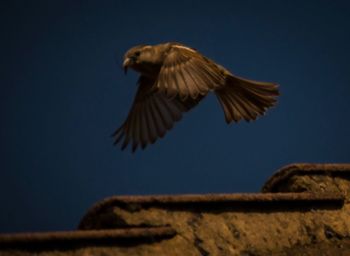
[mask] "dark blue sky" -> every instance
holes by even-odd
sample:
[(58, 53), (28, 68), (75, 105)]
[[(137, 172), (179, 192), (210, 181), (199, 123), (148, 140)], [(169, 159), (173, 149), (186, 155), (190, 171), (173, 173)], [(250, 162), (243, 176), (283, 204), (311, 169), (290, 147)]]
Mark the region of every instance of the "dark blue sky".
[[(350, 162), (349, 148), (350, 144), (350, 6), (347, 1), (256, 1), (42, 1), (9, 1), (0, 8), (1, 39), (0, 148), (0, 232), (59, 230), (75, 228), (85, 211), (96, 201), (111, 195), (134, 194), (224, 193), (239, 192), (256, 192), (276, 169), (293, 162)], [(255, 122), (226, 126), (223, 113), (215, 97), (211, 95), (184, 117), (166, 137), (144, 151), (139, 151), (135, 154), (113, 147), (110, 134), (125, 120), (135, 93), (137, 76), (133, 71), (125, 77), (120, 67), (122, 56), (127, 49), (139, 43), (153, 44), (167, 41), (178, 41), (193, 47), (238, 75), (257, 80), (278, 82), (282, 93), (277, 106)]]

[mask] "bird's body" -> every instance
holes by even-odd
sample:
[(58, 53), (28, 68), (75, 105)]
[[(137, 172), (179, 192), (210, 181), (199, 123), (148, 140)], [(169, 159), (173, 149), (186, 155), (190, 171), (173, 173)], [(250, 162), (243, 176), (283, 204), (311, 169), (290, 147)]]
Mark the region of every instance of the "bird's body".
[(125, 55), (123, 65), (125, 69), (131, 68), (140, 73), (139, 86), (133, 105), (125, 122), (113, 135), (117, 144), (123, 139), (122, 150), (130, 143), (134, 152), (139, 145), (143, 148), (155, 142), (157, 138), (164, 136), (167, 130), (171, 129), (176, 121), (180, 120), (183, 112), (187, 112), (201, 101), (211, 91), (215, 93), (224, 110), (226, 122), (230, 123), (233, 121), (237, 122), (243, 119), (247, 121), (255, 120), (257, 116), (264, 114), (267, 109), (275, 104), (278, 93), (277, 85), (272, 83), (252, 81), (235, 76), (226, 69), (207, 58), (194, 49), (178, 43), (167, 43), (152, 46), (148, 45), (142, 45), (131, 48)]

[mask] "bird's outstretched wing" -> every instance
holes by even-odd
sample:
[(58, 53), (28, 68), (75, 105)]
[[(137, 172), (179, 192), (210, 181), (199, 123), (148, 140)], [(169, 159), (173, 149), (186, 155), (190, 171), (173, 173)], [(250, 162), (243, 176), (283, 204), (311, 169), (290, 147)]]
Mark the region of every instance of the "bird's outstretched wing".
[(193, 49), (180, 45), (173, 45), (166, 56), (156, 81), (155, 85), (159, 90), (164, 92), (169, 97), (179, 96), (182, 100), (189, 98), (195, 99), (200, 95), (204, 96), (211, 90), (219, 88), (225, 84), (225, 76), (217, 65)]
[(139, 145), (143, 149), (149, 144), (153, 144), (157, 139), (163, 137), (167, 131), (171, 129), (176, 121), (179, 121), (182, 117), (182, 113), (187, 111), (200, 102), (201, 96), (195, 100), (189, 99), (182, 101), (177, 97), (173, 98), (168, 97), (162, 92), (153, 87), (156, 80), (141, 76), (138, 81), (139, 85), (132, 107), (126, 120), (121, 127), (116, 130), (113, 135), (116, 144), (121, 142), (124, 137), (121, 148), (125, 149), (129, 143), (132, 143), (132, 151), (134, 152)]

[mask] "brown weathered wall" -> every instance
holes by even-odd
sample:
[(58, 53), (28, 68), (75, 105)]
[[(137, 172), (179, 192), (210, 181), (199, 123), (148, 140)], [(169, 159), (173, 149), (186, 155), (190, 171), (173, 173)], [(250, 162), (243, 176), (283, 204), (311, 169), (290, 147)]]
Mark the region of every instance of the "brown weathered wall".
[[(350, 165), (318, 165), (302, 164), (289, 166), (281, 170), (268, 181), (263, 188), (263, 193), (255, 194), (209, 195), (117, 197), (109, 198), (95, 205), (84, 217), (79, 226), (79, 236), (64, 240), (70, 234), (61, 234), (45, 241), (38, 236), (36, 242), (22, 237), (0, 236), (0, 256), (15, 255), (82, 255), (87, 256), (132, 255), (242, 255), (350, 255), (350, 206), (349, 202), (350, 180)], [(104, 230), (119, 230), (118, 235), (102, 236)], [(95, 234), (87, 240), (87, 232), (100, 229), (101, 234)], [(136, 230), (131, 236), (129, 231)]]

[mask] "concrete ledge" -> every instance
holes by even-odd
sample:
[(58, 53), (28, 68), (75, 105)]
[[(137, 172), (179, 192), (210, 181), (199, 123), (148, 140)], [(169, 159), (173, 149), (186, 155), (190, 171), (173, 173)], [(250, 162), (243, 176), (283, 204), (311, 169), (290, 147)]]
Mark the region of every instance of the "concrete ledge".
[[(340, 194), (318, 194), (306, 192), (304, 193), (269, 193), (225, 194), (184, 195), (140, 196), (116, 196), (105, 199), (93, 206), (82, 219), (77, 229), (83, 230), (124, 227), (128, 225), (122, 221), (115, 219), (113, 211), (116, 207), (131, 212), (145, 211), (151, 208), (156, 208), (171, 211), (206, 212), (260, 212), (283, 211), (303, 211), (319, 209), (338, 209), (342, 207), (344, 202), (344, 197)], [(114, 221), (109, 218), (111, 216)]]
[(307, 191), (317, 193), (321, 192), (331, 194), (337, 193), (345, 195), (347, 198), (350, 188), (350, 164), (313, 164), (302, 163), (298, 164), (294, 164), (286, 166), (277, 171), (265, 184), (262, 189), (262, 192), (266, 193), (273, 192), (303, 192)]
[(176, 235), (176, 231), (170, 227), (152, 227), (148, 228), (136, 227), (135, 228), (100, 230), (74, 231), (44, 232), (12, 234), (2, 234), (0, 237), (0, 248), (4, 249), (17, 248), (28, 249), (37, 247), (46, 248), (54, 247), (67, 248), (72, 246), (79, 247), (80, 245), (93, 244), (97, 245), (116, 244), (125, 244), (126, 242), (141, 243), (148, 243), (158, 241), (162, 239), (170, 238)]
[(196, 255), (200, 256), (217, 255), (257, 256), (320, 255), (350, 255), (350, 164), (294, 164), (282, 168), (266, 182), (262, 189), (263, 193), (239, 194), (173, 195), (135, 196), (114, 196), (103, 200), (94, 205), (81, 220), (77, 231), (0, 235), (0, 256), (52, 256), (139, 255)]

